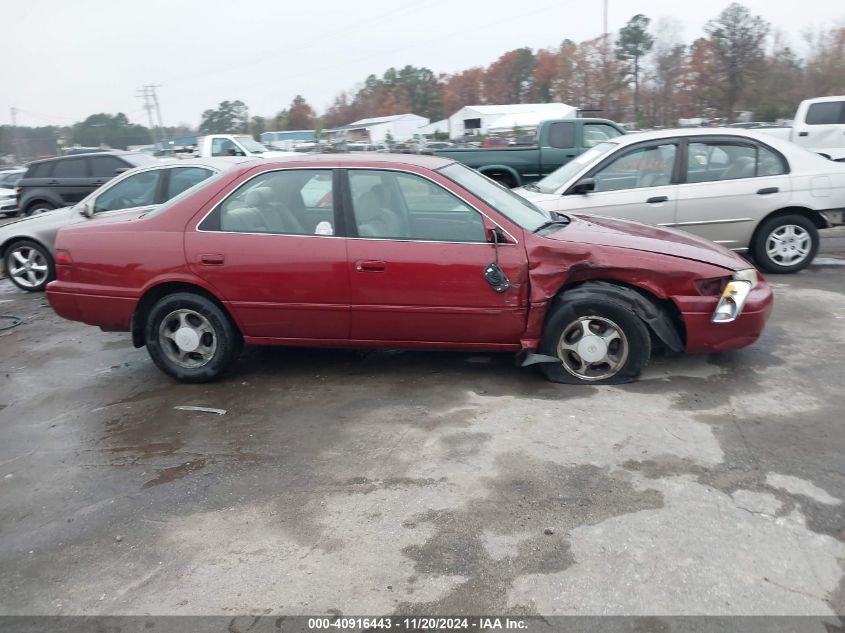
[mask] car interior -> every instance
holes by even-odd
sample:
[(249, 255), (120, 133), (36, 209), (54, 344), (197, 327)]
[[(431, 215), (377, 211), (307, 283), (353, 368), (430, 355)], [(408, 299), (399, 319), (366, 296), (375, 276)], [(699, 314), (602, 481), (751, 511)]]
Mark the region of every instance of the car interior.
[[(355, 226), (359, 237), (432, 241), (485, 242), (483, 221), (480, 214), (441, 187), (418, 176), (385, 170), (353, 170), (349, 175)], [(199, 228), (234, 232), (290, 234), (298, 235), (333, 234), (332, 173), (326, 170), (290, 170), (274, 173), (247, 183), (220, 205), (219, 228), (211, 217)]]

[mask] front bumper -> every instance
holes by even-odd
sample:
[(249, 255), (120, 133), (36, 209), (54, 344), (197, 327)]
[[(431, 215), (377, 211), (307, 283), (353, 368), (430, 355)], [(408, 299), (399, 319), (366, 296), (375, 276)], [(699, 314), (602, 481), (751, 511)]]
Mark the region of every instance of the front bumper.
[(737, 319), (728, 323), (712, 323), (712, 316), (719, 297), (678, 297), (674, 298), (683, 318), (686, 330), (686, 340), (685, 351), (689, 353), (702, 353), (737, 349), (750, 345), (759, 338), (773, 309), (773, 295), (771, 287), (761, 278), (747, 298), (743, 311)]
[(10, 199), (6, 200), (0, 200), (0, 214), (7, 214), (17, 215), (18, 211), (18, 204), (16, 199)]

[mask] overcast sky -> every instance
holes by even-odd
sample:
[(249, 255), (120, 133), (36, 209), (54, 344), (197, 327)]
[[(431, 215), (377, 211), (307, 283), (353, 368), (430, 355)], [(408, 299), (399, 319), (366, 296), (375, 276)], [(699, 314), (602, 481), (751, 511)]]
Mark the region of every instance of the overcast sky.
[[(534, 48), (555, 45), (566, 38), (579, 41), (597, 36), (602, 32), (602, 0), (295, 0), (26, 0), (3, 4), (3, 80), (0, 95), (0, 123), (11, 123), (10, 107), (18, 108), (18, 125), (70, 124), (95, 112), (124, 112), (134, 122), (148, 124), (137, 91), (145, 84), (160, 84), (159, 95), (164, 123), (197, 125), (202, 111), (224, 100), (242, 99), (254, 115), (270, 116), (289, 105), (295, 94), (301, 94), (321, 113), (339, 91), (353, 88), (370, 73), (381, 75), (389, 66), (426, 66), (439, 74), (490, 63), (507, 50), (524, 46)], [(664, 16), (677, 20), (679, 41), (687, 43), (702, 33), (703, 24), (727, 6), (729, 0), (609, 0), (609, 30), (614, 33), (635, 13), (644, 13), (656, 23)], [(845, 1), (833, 0), (744, 0), (745, 5), (765, 18), (800, 50), (804, 31), (845, 24)]]

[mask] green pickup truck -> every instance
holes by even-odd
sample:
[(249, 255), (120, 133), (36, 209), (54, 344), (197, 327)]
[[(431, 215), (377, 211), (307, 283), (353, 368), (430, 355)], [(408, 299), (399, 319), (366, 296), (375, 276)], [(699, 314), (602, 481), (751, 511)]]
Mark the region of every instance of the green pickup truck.
[(532, 146), (490, 149), (480, 148), (462, 148), (435, 150), (434, 155), (453, 159), (477, 170), (507, 187), (516, 187), (539, 179), (554, 171), (580, 154), (601, 142), (624, 134), (625, 130), (611, 120), (591, 118), (547, 120), (541, 123), (537, 130), (537, 144)]

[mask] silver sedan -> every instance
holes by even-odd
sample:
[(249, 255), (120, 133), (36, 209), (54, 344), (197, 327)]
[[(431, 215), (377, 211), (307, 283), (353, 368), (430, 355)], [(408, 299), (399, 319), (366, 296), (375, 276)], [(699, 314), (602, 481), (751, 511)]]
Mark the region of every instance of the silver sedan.
[(0, 226), (0, 260), (13, 283), (24, 291), (41, 291), (55, 276), (53, 252), (56, 235), (61, 227), (119, 213), (140, 213), (150, 210), (184, 192), (212, 176), (244, 162), (259, 160), (254, 158), (215, 158), (163, 161), (159, 164), (132, 169), (111, 180), (74, 206), (57, 209)]
[(750, 253), (759, 267), (772, 273), (791, 273), (805, 268), (815, 256), (819, 243), (819, 229), (845, 223), (845, 164), (834, 162), (788, 142), (758, 132), (734, 129), (682, 129), (627, 135), (599, 144), (540, 181), (513, 190), (547, 211), (574, 212), (628, 219), (655, 225), (675, 227), (711, 240), (733, 250)]

